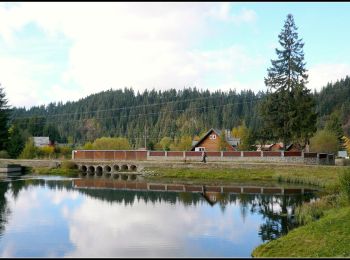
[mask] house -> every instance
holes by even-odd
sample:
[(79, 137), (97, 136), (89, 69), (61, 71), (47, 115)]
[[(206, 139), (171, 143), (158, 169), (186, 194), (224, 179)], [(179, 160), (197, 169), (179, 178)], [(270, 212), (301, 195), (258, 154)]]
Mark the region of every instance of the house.
[(54, 144), (49, 140), (49, 137), (33, 137), (34, 146), (36, 147), (51, 146)]
[[(198, 141), (193, 141), (191, 151), (220, 151), (219, 147), (221, 138), (222, 131), (217, 129), (212, 128)], [(240, 142), (240, 138), (233, 138), (230, 130), (224, 130), (225, 132), (225, 136), (226, 150), (229, 151), (235, 151)]]
[(298, 151), (302, 151), (303, 149), (303, 147), (298, 143), (293, 143), (291, 144), (286, 147), (286, 151), (290, 151), (293, 152)]
[(271, 144), (261, 145), (263, 146), (259, 145), (256, 145), (257, 149), (257, 151), (279, 151), (283, 150), (283, 143), (273, 143), (275, 144)]

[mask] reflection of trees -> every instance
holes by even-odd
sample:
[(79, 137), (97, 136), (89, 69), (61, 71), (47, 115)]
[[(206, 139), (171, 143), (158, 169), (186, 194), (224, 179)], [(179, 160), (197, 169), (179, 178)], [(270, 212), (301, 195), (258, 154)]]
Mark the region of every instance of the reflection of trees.
[(230, 196), (230, 202), (235, 202), (239, 198), (241, 215), (244, 221), (249, 209), (250, 213), (256, 213), (263, 216), (264, 222), (260, 227), (259, 235), (260, 235), (263, 241), (268, 241), (276, 238), (289, 232), (292, 228), (296, 227), (296, 222), (294, 218), (294, 213), (296, 206), (300, 205), (304, 200), (308, 201), (314, 196), (310, 194), (306, 195), (261, 195), (263, 194), (255, 195), (245, 194), (233, 195)]
[(0, 235), (2, 235), (5, 228), (5, 225), (7, 221), (8, 216), (10, 213), (7, 203), (5, 195), (9, 187), (9, 182), (0, 182)]

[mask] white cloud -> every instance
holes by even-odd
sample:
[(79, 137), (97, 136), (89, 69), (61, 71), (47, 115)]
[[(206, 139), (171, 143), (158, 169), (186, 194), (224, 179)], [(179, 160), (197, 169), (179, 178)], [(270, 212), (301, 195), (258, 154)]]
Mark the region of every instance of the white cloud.
[[(36, 104), (40, 102), (75, 100), (87, 95), (111, 88), (133, 87), (136, 91), (152, 88), (161, 89), (172, 88), (181, 89), (185, 86), (196, 86), (200, 88), (216, 89), (218, 85), (212, 84), (208, 85), (203, 78), (210, 77), (210, 73), (219, 73), (224, 79), (233, 80), (228, 75), (235, 74), (236, 70), (249, 69), (256, 57), (251, 57), (237, 46), (219, 50), (207, 51), (196, 51), (195, 44), (211, 34), (208, 30), (208, 16), (238, 24), (255, 22), (256, 18), (255, 11), (246, 9), (235, 10), (234, 5), (227, 3), (99, 3), (40, 3), (36, 2), (16, 5), (11, 8), (0, 8), (0, 35), (6, 38), (9, 45), (16, 31), (20, 29), (29, 22), (33, 22), (51, 37), (58, 37), (62, 34), (72, 42), (69, 52), (68, 68), (64, 71), (57, 71), (61, 82), (57, 82), (50, 86), (39, 84), (33, 78), (29, 72), (26, 76), (8, 80), (8, 85), (11, 89), (16, 86), (16, 92), (12, 91), (9, 97), (14, 104), (23, 105)], [(56, 90), (55, 95), (48, 95), (48, 90)], [(22, 66), (17, 66), (16, 72), (22, 71)], [(71, 84), (79, 87), (76, 89), (70, 88)], [(24, 97), (30, 97), (29, 101), (24, 101)], [(28, 89), (23, 86), (33, 86)], [(24, 82), (18, 82), (19, 78)], [(231, 82), (225, 82), (226, 86)], [(48, 97), (42, 97), (46, 93)]]
[(336, 81), (346, 77), (348, 75), (350, 75), (350, 65), (345, 63), (330, 63), (326, 64), (318, 64), (309, 69), (309, 76), (308, 80), (309, 80), (308, 88), (312, 89), (316, 89), (317, 91), (322, 90), (320, 89), (328, 84), (326, 83), (336, 82)]

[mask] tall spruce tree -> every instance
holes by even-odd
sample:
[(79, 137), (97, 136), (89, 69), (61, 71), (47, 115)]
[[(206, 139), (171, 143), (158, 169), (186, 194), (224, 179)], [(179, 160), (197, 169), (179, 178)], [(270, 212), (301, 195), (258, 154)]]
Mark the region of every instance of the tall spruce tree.
[(292, 15), (288, 14), (283, 28), (279, 36), (279, 42), (282, 48), (276, 49), (277, 59), (271, 60), (272, 66), (267, 69), (268, 75), (264, 80), (265, 84), (268, 88), (268, 94), (264, 102), (261, 113), (266, 127), (271, 129), (275, 139), (282, 139), (285, 148), (288, 143), (292, 141), (299, 141), (303, 140), (305, 144), (316, 130), (316, 115), (314, 111), (315, 104), (309, 91), (306, 87), (308, 75), (305, 66), (303, 49), (304, 43), (298, 37), (297, 29)]
[(0, 84), (0, 150), (4, 150), (6, 147), (8, 135), (8, 126), (9, 112), (9, 108), (7, 104), (7, 99), (5, 98), (5, 94)]

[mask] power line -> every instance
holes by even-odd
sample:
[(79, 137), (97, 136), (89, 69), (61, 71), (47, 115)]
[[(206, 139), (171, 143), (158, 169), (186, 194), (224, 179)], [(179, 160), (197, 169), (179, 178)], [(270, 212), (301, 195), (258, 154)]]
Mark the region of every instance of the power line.
[[(181, 112), (185, 112), (193, 110), (196, 110), (216, 108), (228, 106), (239, 105), (239, 104), (252, 103), (261, 99), (262, 98), (257, 98), (247, 101), (245, 101), (232, 103), (220, 105), (209, 106), (205, 106), (197, 108), (189, 108), (173, 110), (169, 110), (162, 112), (141, 113), (137, 114), (122, 115), (116, 116), (108, 116), (92, 117), (76, 119), (67, 119), (62, 121), (56, 120), (55, 119), (55, 123), (66, 122), (83, 121), (91, 119), (101, 120), (104, 119), (118, 119), (123, 118), (138, 117), (152, 115), (159, 115), (163, 114)], [(18, 118), (13, 118), (14, 121), (19, 120), (23, 120), (33, 118), (33, 115), (32, 117)], [(31, 123), (34, 125), (46, 124), (48, 122), (44, 121), (40, 121), (42, 122), (37, 122)], [(36, 117), (37, 119), (42, 118), (47, 118), (43, 116), (40, 117)], [(106, 110), (102, 110), (105, 111), (109, 111), (107, 108)], [(66, 114), (62, 114), (62, 116), (64, 115)]]
[[(34, 117), (39, 118), (59, 117), (60, 116), (75, 115), (75, 116), (79, 115), (95, 113), (100, 112), (114, 111), (130, 109), (137, 108), (142, 108), (154, 106), (158, 105), (162, 105), (172, 103), (180, 103), (194, 101), (212, 98), (215, 98), (212, 96), (210, 97), (204, 97), (200, 98), (190, 99), (175, 101), (170, 101), (159, 103), (148, 104), (142, 105), (123, 107), (113, 108), (107, 109), (103, 109), (91, 111), (87, 111), (78, 113), (74, 112), (70, 113), (65, 113), (49, 115), (41, 116), (34, 116), (18, 117), (13, 118), (15, 119), (29, 119)], [(261, 99), (263, 98), (257, 98), (253, 99), (240, 102), (236, 102), (232, 103), (233, 105), (238, 104), (242, 104), (251, 102), (256, 101)], [(123, 117), (121, 114), (119, 117)], [(128, 117), (129, 115), (125, 116)], [(219, 97), (214, 97), (217, 98)]]

